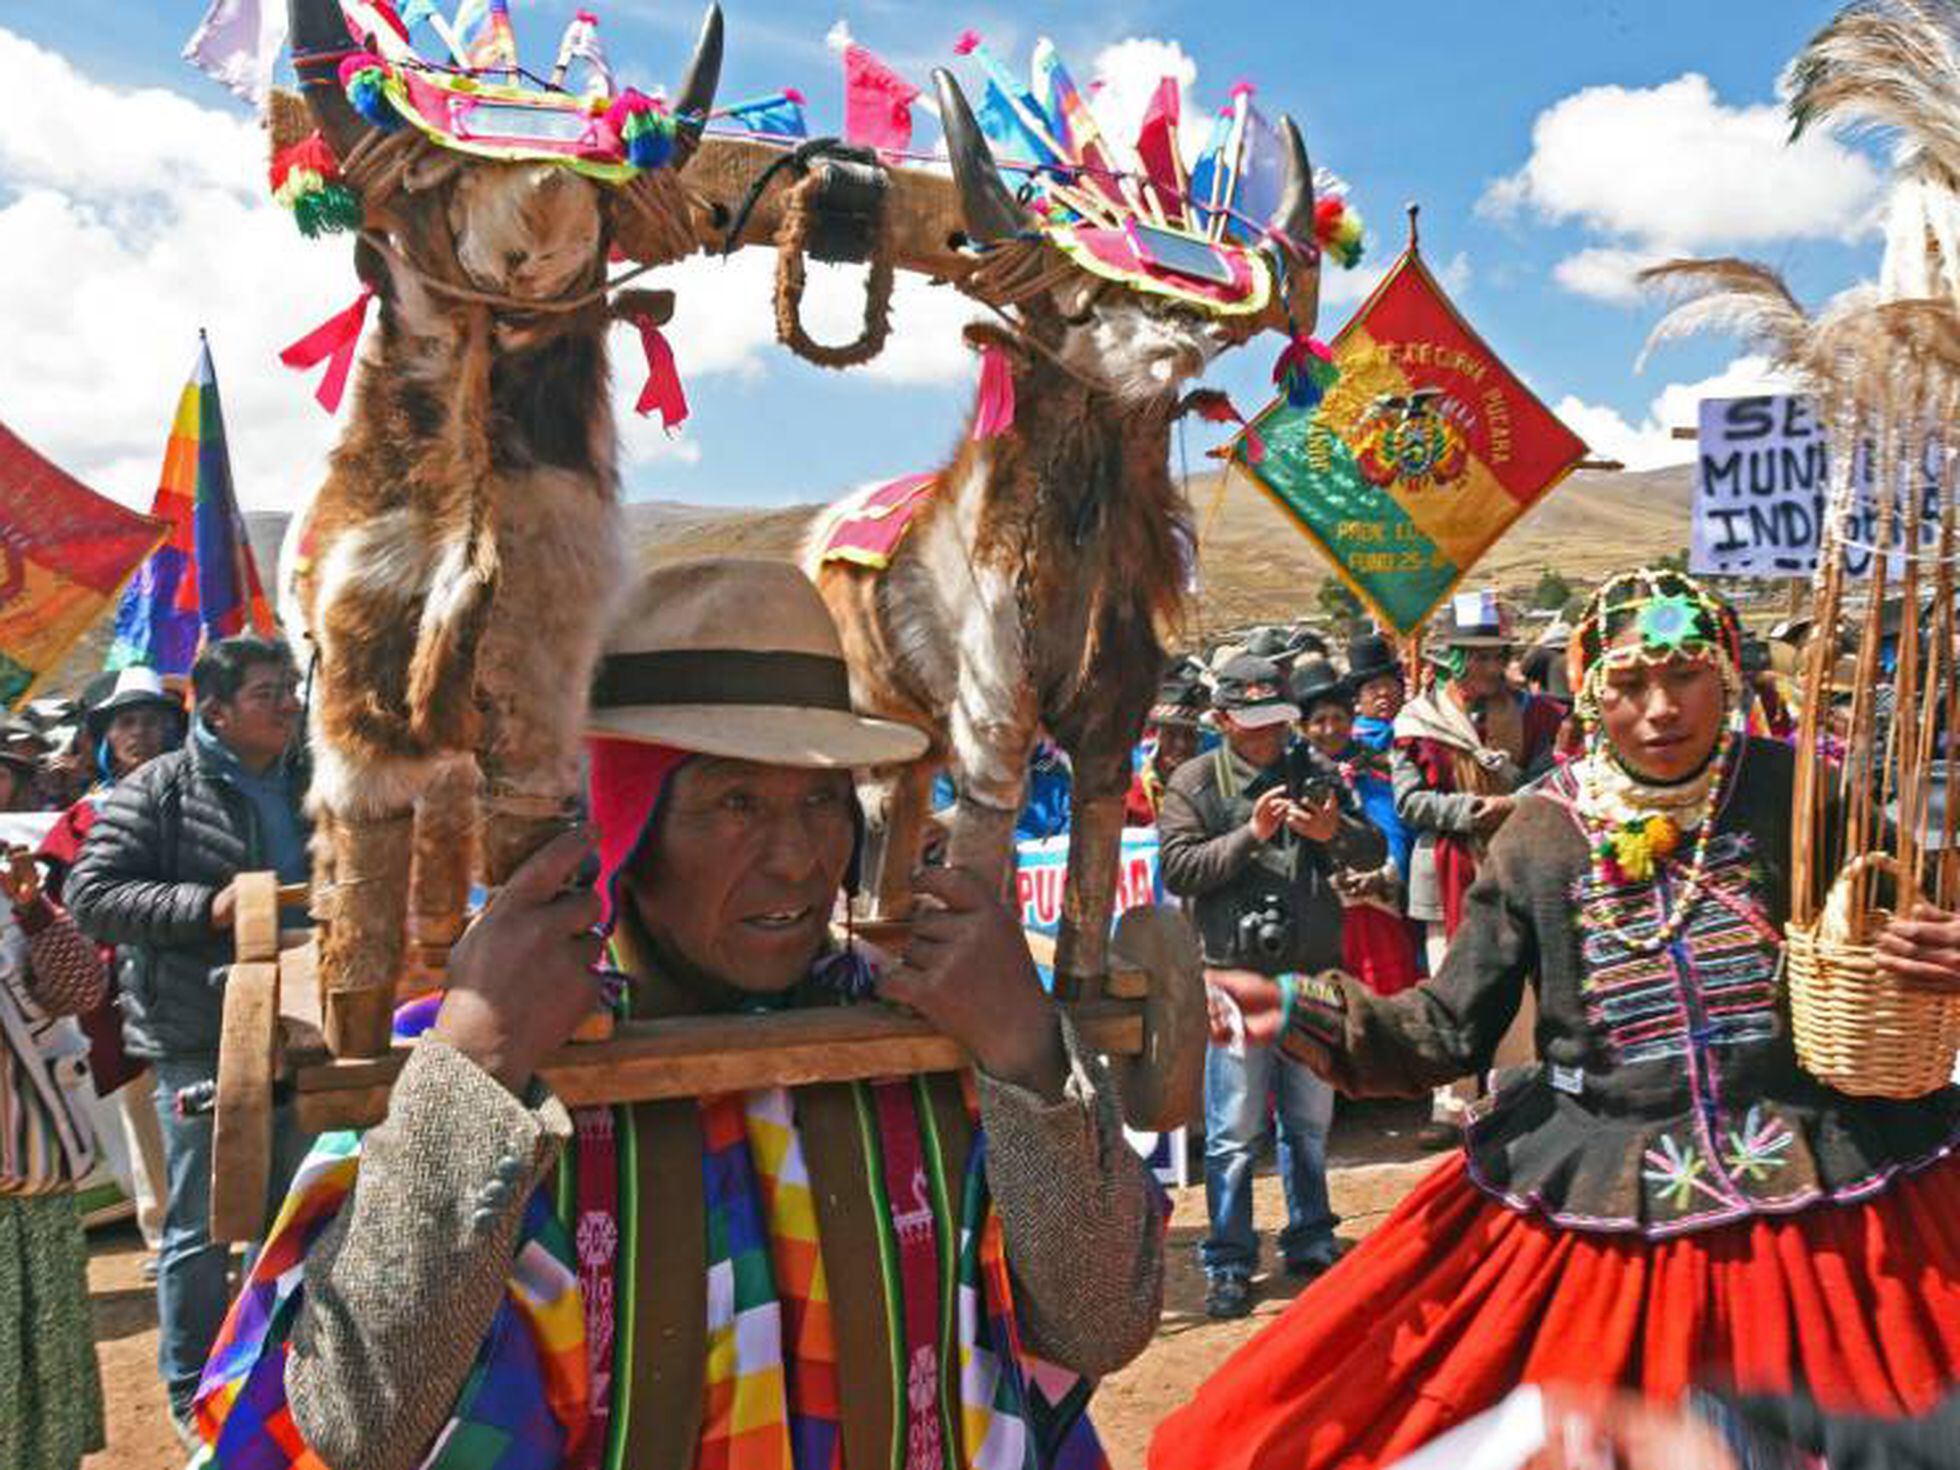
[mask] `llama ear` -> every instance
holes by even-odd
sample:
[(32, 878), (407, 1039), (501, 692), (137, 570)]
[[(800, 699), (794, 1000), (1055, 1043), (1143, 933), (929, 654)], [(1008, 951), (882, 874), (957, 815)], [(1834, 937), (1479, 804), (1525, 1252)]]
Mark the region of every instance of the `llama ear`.
[(1284, 152), (1284, 173), (1279, 205), (1272, 223), (1298, 246), (1310, 247), (1314, 244), (1316, 203), (1313, 169), (1300, 129), (1290, 116), (1282, 114), (1278, 124)]
[(338, 159), (343, 160), (375, 129), (354, 110), (340, 84), (339, 63), (349, 53), (350, 29), (336, 0), (289, 0), (288, 17), (293, 61), (305, 99), (314, 121)]
[(678, 126), (676, 167), (683, 167), (698, 146), (718, 89), (724, 49), (724, 21), (718, 0), (713, 0), (704, 15), (695, 50), (675, 96), (673, 107)]

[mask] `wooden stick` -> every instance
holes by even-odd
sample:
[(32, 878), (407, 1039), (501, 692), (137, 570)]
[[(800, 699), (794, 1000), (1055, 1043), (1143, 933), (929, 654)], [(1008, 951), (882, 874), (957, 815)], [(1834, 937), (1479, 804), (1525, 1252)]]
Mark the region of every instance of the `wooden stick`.
[(1825, 811), (1829, 781), (1820, 740), (1827, 726), (1824, 708), (1829, 671), (1835, 666), (1837, 627), (1842, 595), (1844, 522), (1849, 513), (1854, 455), (1862, 419), (1852, 405), (1840, 402), (1834, 415), (1841, 425), (1848, 420), (1851, 432), (1835, 435), (1833, 462), (1842, 481), (1832, 487), (1821, 551), (1813, 623), (1803, 650), (1798, 736), (1792, 866), (1792, 920), (1805, 926), (1814, 923), (1822, 897), (1817, 879), (1823, 865), (1817, 845), (1826, 839)]
[[(1897, 458), (1894, 439), (1887, 433), (1888, 423), (1878, 427), (1878, 466), (1873, 487), (1879, 516), (1867, 589), (1868, 598), (1854, 674), (1851, 728), (1843, 774), (1849, 784), (1844, 862), (1864, 854), (1872, 844), (1874, 784), (1868, 762), (1876, 756), (1875, 699), (1884, 607), (1889, 579), (1889, 546), (1894, 532)], [(1877, 880), (1876, 865), (1868, 864), (1858, 871), (1850, 909), (1851, 936), (1858, 941), (1865, 935), (1872, 891)]]
[(1914, 889), (1907, 886), (1908, 875), (1917, 875), (1920, 834), (1917, 807), (1926, 782), (1920, 761), (1919, 726), (1920, 657), (1918, 604), (1919, 588), (1919, 472), (1924, 460), (1924, 447), (1916, 435), (1919, 413), (1917, 403), (1903, 437), (1907, 451), (1901, 458), (1901, 533), (1906, 549), (1900, 587), (1901, 621), (1896, 654), (1893, 709), (1883, 767), (1881, 804), (1876, 842), (1883, 846), (1883, 818), (1895, 798), (1899, 814), (1893, 844), (1897, 878), (1895, 906), (1899, 912), (1910, 913)]
[[(1942, 594), (1941, 639), (1950, 660), (1945, 690), (1944, 769), (1946, 782), (1939, 872), (1934, 899), (1939, 906), (1951, 911), (1960, 900), (1960, 859), (1955, 852), (1956, 836), (1960, 836), (1960, 804), (1955, 804), (1955, 776), (1960, 773), (1960, 650), (1955, 647), (1956, 635), (1960, 635), (1960, 610), (1955, 609), (1957, 597), (1955, 557), (1960, 548), (1955, 519), (1960, 518), (1960, 488), (1953, 483), (1955, 468), (1950, 461), (1946, 468), (1945, 503), (1943, 507), (1939, 564), (1935, 572)], [(1955, 417), (1950, 413), (1945, 422), (1952, 423)]]
[[(956, 188), (950, 176), (913, 168), (889, 169), (889, 190), (885, 202), (885, 223), (894, 260), (898, 266), (957, 281), (972, 270), (977, 261), (955, 245), (965, 223)], [(719, 249), (722, 235), (753, 184), (787, 150), (765, 143), (709, 135), (704, 137), (684, 176), (684, 186), (712, 217), (704, 244)], [(788, 191), (798, 180), (786, 170), (773, 178), (745, 223), (739, 244), (773, 244), (781, 223)]]
[[(973, 1064), (965, 1049), (918, 1017), (888, 1007), (855, 1006), (742, 1016), (705, 1016), (622, 1023), (609, 1042), (558, 1049), (541, 1067), (542, 1078), (568, 1107), (597, 1106), (961, 1069)], [(307, 1130), (371, 1126), (385, 1118), (389, 1091), (409, 1049), (399, 1046), (385, 1057), (348, 1061), (292, 1058), (294, 1101), (300, 1125)], [(1142, 1008), (1133, 1002), (1097, 1001), (1070, 1008), (1076, 1028), (1089, 1048), (1108, 1055), (1138, 1055), (1145, 1047)]]

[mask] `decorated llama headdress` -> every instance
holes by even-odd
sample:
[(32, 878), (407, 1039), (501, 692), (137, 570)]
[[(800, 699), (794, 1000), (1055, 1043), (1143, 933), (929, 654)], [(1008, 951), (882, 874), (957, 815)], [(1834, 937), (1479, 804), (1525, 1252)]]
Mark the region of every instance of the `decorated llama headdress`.
[[(413, 42), (409, 25), (390, 0), (332, 0), (345, 23), (349, 43), (320, 52), (295, 53), (295, 66), (329, 66), (359, 120), (385, 136), (409, 127), (433, 145), (491, 160), (558, 163), (600, 183), (624, 184), (669, 165), (700, 133), (706, 117), (691, 79), (718, 72), (721, 46), (718, 20), (705, 32), (690, 79), (674, 105), (631, 88), (617, 89), (599, 43), (597, 16), (580, 9), (565, 31), (549, 82), (522, 68), (506, 0), (487, 0), (479, 34), (467, 44), (427, 5), (410, 4), (408, 12), (436, 26), (454, 58), (448, 64), (427, 59)], [(361, 226), (361, 202), (328, 142), (316, 134), (275, 150), (270, 181), (276, 199), (291, 209), (306, 235)], [(563, 85), (574, 66), (582, 64), (590, 79), (582, 92)]]
[[(1274, 374), (1291, 396), (1311, 401), (1332, 375), (1329, 355), (1303, 333), (1312, 323), (1311, 297), (1295, 309), (1295, 276), (1314, 277), (1323, 251), (1350, 268), (1362, 257), (1361, 219), (1338, 191), (1317, 199), (1315, 175), (1299, 130), (1288, 116), (1270, 124), (1252, 103), (1252, 86), (1241, 83), (1217, 115), (1205, 148), (1187, 162), (1179, 139), (1179, 88), (1168, 78), (1153, 96), (1134, 144), (1125, 147), (1108, 130), (1048, 39), (1036, 43), (1025, 85), (969, 30), (954, 47), (984, 68), (985, 82), (977, 115), (949, 72), (935, 72), (948, 150), (962, 194), (972, 244), (983, 250), (1030, 238), (1044, 240), (1089, 274), (1223, 318), (1264, 318), (1294, 339)], [(1023, 181), (1012, 190), (1001, 180), (1002, 169)], [(990, 143), (1003, 151), (997, 164)]]

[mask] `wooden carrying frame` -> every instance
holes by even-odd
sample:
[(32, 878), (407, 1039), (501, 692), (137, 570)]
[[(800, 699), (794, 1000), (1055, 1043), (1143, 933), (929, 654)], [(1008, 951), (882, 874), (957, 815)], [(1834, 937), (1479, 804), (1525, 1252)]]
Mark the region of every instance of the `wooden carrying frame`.
[[(410, 1048), (401, 1044), (372, 1059), (336, 1059), (322, 1038), (314, 937), (309, 929), (280, 930), (279, 905), (303, 901), (304, 889), (281, 889), (272, 873), (239, 877), (235, 956), (227, 983), (216, 1096), (210, 1232), (214, 1240), (243, 1241), (260, 1237), (278, 1202), (272, 1197), (274, 1108), (288, 1101), (306, 1133), (372, 1126), (385, 1118), (390, 1091)], [(620, 1022), (605, 1040), (562, 1046), (541, 1067), (542, 1078), (569, 1108), (963, 1069), (972, 1059), (958, 1043), (915, 1016), (888, 1005), (865, 1005), (757, 1015), (692, 1017)], [(1189, 1120), (1198, 1105), (1205, 1032), (1201, 965), (1183, 917), (1166, 907), (1131, 910), (1119, 924), (1114, 944), (1143, 962), (1114, 960), (1101, 997), (1068, 1008), (1084, 1045), (1112, 1059), (1133, 1127), (1164, 1132)], [(1036, 958), (1052, 958), (1051, 941), (1029, 935)]]

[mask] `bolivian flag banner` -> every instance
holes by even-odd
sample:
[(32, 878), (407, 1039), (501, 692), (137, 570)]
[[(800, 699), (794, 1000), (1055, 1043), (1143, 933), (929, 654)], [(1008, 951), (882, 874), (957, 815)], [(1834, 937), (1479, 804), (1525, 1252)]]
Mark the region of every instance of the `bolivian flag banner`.
[(1232, 447), (1231, 458), (1298, 524), (1384, 625), (1405, 636), (1417, 630), (1500, 536), (1571, 471), (1587, 449), (1499, 360), (1461, 317), (1412, 248), (1404, 254), (1332, 344), (1339, 377), (1314, 407), (1293, 408), (1283, 397), (1265, 409)]
[(168, 525), (127, 509), (87, 489), (0, 424), (0, 708), (16, 705), (55, 667), (82, 633), (112, 606), (126, 581), (167, 533)]

